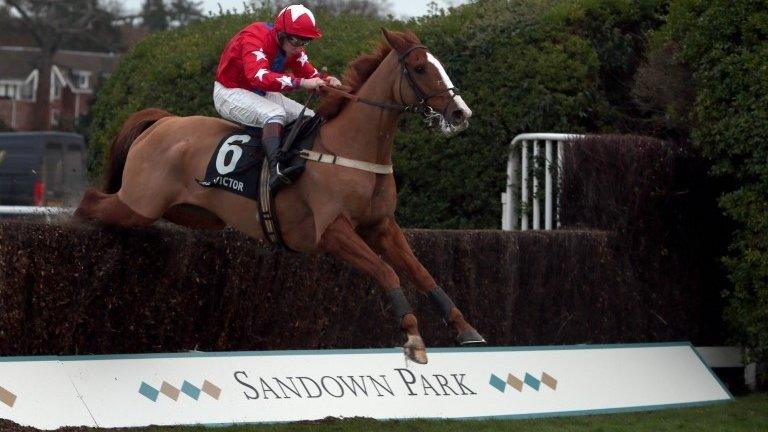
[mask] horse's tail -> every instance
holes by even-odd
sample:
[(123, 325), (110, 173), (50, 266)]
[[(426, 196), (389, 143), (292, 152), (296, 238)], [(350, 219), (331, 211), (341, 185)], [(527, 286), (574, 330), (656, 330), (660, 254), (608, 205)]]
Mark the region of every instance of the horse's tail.
[(110, 194), (114, 194), (121, 188), (123, 172), (128, 152), (132, 144), (136, 139), (140, 135), (148, 128), (161, 118), (174, 115), (160, 108), (147, 108), (132, 114), (123, 124), (118, 134), (110, 146), (109, 158), (103, 179), (103, 192)]

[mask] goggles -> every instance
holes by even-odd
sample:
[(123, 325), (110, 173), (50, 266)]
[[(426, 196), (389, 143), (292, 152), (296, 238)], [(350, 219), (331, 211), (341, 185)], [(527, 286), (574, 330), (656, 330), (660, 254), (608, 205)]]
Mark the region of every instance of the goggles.
[(289, 43), (295, 47), (303, 47), (308, 45), (311, 41), (311, 39), (303, 38), (291, 35), (286, 35), (286, 39)]

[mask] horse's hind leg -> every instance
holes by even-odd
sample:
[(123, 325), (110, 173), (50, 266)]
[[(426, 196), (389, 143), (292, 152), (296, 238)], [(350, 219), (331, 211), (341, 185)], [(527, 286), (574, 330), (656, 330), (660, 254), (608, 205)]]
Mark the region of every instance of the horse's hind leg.
[(75, 212), (75, 216), (80, 218), (100, 221), (107, 224), (116, 225), (127, 227), (132, 226), (142, 226), (152, 224), (155, 220), (141, 215), (134, 211), (128, 206), (120, 200), (117, 194), (107, 194), (100, 192), (90, 187), (86, 192), (78, 207)]
[(366, 239), (373, 249), (384, 257), (385, 261), (392, 265), (396, 270), (411, 280), (418, 289), (429, 298), (442, 315), (445, 322), (453, 326), (457, 333), (456, 341), (462, 345), (484, 344), (485, 340), (466, 320), (461, 312), (415, 256), (402, 231), (393, 219), (387, 219), (366, 233)]

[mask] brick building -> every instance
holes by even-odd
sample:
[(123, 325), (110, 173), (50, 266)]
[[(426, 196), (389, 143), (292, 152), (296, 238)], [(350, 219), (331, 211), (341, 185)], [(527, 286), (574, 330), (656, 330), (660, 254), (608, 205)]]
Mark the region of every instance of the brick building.
[[(66, 50), (59, 50), (54, 57), (50, 80), (50, 119), (51, 129), (72, 130), (78, 118), (88, 113), (89, 103), (94, 95), (94, 91), (114, 70), (119, 58), (119, 54)], [(33, 130), (33, 116), (38, 83), (40, 78), (36, 63), (40, 55), (40, 50), (34, 47), (14, 46), (0, 46), (0, 119), (14, 130), (24, 131)]]

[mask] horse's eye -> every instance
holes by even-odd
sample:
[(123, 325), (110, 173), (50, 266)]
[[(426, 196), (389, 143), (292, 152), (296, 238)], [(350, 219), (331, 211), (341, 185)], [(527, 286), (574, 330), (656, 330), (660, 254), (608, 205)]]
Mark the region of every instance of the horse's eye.
[(420, 65), (415, 67), (415, 72), (419, 74), (421, 74), (425, 73), (425, 67)]

